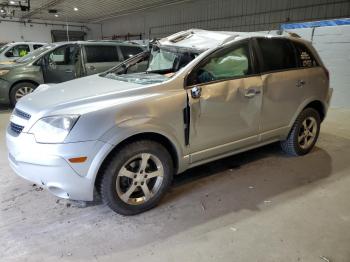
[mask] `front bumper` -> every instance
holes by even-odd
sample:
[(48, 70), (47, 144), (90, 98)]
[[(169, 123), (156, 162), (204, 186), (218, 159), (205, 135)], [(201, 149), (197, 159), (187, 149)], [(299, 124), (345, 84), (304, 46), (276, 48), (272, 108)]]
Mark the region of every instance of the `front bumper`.
[(10, 103), (9, 99), (9, 95), (11, 84), (11, 83), (5, 80), (0, 78), (0, 104), (4, 104), (8, 105)]
[[(26, 133), (22, 133), (18, 136), (13, 136), (9, 129), (6, 135), (7, 146), (9, 153), (9, 160), (11, 168), (20, 176), (47, 189), (53, 194), (59, 197), (68, 199), (89, 201), (93, 200), (93, 195), (95, 178), (99, 167), (103, 159), (98, 159), (109, 151), (111, 146), (101, 141), (93, 141), (63, 144), (42, 144), (36, 143), (34, 136)], [(85, 156), (87, 157), (87, 162), (72, 164), (67, 159)]]

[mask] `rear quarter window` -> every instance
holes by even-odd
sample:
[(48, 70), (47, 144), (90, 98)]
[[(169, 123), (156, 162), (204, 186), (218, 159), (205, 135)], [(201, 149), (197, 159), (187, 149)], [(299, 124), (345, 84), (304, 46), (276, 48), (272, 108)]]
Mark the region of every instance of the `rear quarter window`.
[(128, 58), (132, 57), (137, 54), (143, 52), (143, 49), (139, 47), (135, 46), (120, 46), (120, 49), (124, 57), (124, 59), (128, 59)]
[(311, 67), (315, 67), (319, 66), (318, 62), (317, 61), (314, 57), (312, 52), (303, 44), (302, 43), (294, 42), (297, 54), (297, 61), (298, 67), (307, 68)]
[(86, 56), (87, 63), (96, 63), (111, 62), (115, 62), (120, 61), (118, 54), (117, 48), (116, 46), (96, 45), (87, 45), (89, 46), (85, 46)]

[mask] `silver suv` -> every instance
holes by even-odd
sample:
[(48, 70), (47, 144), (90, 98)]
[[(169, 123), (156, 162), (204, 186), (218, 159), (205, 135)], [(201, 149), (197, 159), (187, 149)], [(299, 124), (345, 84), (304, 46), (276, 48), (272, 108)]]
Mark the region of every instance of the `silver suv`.
[(46, 188), (56, 196), (76, 200), (91, 201), (96, 190), (111, 209), (123, 215), (133, 215), (147, 210), (155, 206), (170, 187), (173, 176), (195, 166), (280, 140), (283, 150), (292, 155), (304, 155), (312, 149), (318, 138), (321, 122), (325, 118), (332, 92), (329, 86), (329, 75), (321, 60), (310, 43), (294, 37), (265, 35), (253, 33), (215, 32), (200, 30), (188, 30), (154, 42), (151, 51), (139, 54), (106, 73), (95, 75), (53, 86), (41, 86), (33, 93), (21, 99), (14, 110), (7, 132), (7, 141), (10, 165), (17, 174)]

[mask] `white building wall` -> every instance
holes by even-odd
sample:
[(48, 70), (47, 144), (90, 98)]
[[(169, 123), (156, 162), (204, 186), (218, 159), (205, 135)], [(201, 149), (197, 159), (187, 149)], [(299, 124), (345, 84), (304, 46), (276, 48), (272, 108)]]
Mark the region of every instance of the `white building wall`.
[[(36, 20), (31, 23), (12, 22), (0, 21), (0, 42), (27, 41), (34, 41), (45, 42), (49, 43), (52, 42), (51, 34), (51, 30), (66, 30), (67, 28), (65, 24), (57, 25), (51, 25), (54, 24), (60, 24), (57, 22)], [(87, 34), (85, 39), (101, 39), (101, 25), (97, 24), (86, 24), (68, 23), (75, 26), (69, 26), (69, 30), (76, 31), (85, 31)], [(48, 24), (41, 24), (46, 23)]]

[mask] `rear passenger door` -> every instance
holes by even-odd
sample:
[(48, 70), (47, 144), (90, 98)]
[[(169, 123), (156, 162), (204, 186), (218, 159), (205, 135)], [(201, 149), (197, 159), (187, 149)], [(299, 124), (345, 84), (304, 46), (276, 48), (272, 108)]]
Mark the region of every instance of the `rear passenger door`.
[(123, 60), (118, 54), (117, 45), (84, 45), (85, 55), (85, 63), (86, 75), (90, 75), (102, 72), (107, 70), (119, 64)]
[(260, 67), (263, 83), (263, 96), (261, 116), (261, 124), (260, 129), (263, 140), (275, 138), (279, 136), (283, 130), (287, 128), (295, 114), (302, 100), (303, 90), (298, 86), (302, 84), (296, 58), (296, 53), (293, 45), (290, 40), (281, 38), (256, 38), (256, 44), (260, 60)]
[(327, 93), (326, 88), (328, 88), (328, 80), (325, 74), (324, 69), (319, 63), (315, 57), (313, 53), (303, 42), (293, 41), (296, 50), (297, 58), (297, 63), (299, 70), (299, 75), (300, 79), (299, 88), (302, 92), (302, 101), (310, 100), (310, 98), (317, 100), (319, 99), (321, 100), (323, 99), (322, 94)]

